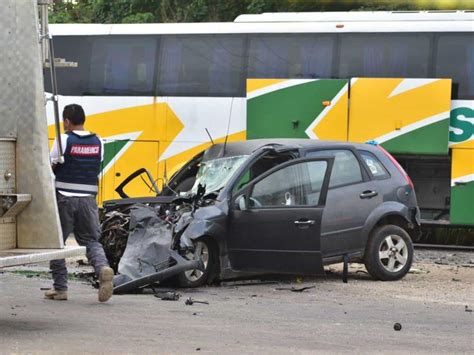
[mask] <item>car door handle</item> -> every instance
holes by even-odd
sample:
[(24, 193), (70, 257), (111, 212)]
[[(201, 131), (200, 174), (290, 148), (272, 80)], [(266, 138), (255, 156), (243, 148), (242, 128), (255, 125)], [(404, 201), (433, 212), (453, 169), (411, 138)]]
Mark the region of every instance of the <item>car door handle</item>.
[(365, 191), (361, 193), (360, 196), (361, 199), (368, 199), (376, 196), (379, 194), (375, 191)]
[(308, 227), (315, 224), (315, 221), (313, 220), (296, 220), (298, 221), (294, 221), (294, 224), (299, 227)]

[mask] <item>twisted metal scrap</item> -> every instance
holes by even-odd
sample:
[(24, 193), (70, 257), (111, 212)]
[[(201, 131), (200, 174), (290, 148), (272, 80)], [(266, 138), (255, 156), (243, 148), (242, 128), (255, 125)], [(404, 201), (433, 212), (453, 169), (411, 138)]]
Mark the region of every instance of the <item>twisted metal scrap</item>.
[(117, 273), (119, 262), (124, 253), (127, 244), (129, 232), (130, 215), (117, 211), (111, 211), (106, 214), (101, 226), (101, 234), (100, 241), (103, 246), (105, 253), (110, 265), (114, 270)]

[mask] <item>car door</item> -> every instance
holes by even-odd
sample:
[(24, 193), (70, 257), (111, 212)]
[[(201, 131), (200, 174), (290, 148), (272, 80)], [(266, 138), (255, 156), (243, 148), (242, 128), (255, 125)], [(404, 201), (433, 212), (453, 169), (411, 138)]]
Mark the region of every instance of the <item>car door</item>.
[(308, 152), (307, 157), (333, 156), (335, 160), (330, 180), (326, 206), (321, 229), (321, 250), (324, 257), (344, 254), (359, 250), (365, 247), (365, 240), (361, 235), (367, 219), (372, 211), (381, 203), (383, 194), (380, 192), (376, 181), (370, 179), (361, 165), (354, 150), (340, 148)]
[(229, 231), (227, 243), (230, 262), (233, 270), (267, 272), (313, 274), (324, 274), (320, 249), (320, 233), (321, 221), (327, 194), (328, 185), (334, 158), (304, 158), (283, 163), (263, 174), (249, 184), (232, 198), (229, 225)]

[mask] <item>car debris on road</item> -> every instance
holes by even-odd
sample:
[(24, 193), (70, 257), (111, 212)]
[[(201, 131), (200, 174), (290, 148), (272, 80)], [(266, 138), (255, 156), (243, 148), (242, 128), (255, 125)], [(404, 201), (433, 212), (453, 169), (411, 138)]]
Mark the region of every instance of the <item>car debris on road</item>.
[(180, 299), (181, 295), (178, 293), (174, 291), (156, 291), (154, 294), (154, 296), (162, 300), (167, 301), (177, 301)]
[(303, 292), (307, 290), (315, 288), (317, 286), (308, 286), (299, 288), (291, 287), (278, 287), (274, 289), (276, 290), (287, 290), (293, 292)]
[(185, 304), (186, 305), (192, 305), (196, 303), (200, 304), (204, 304), (209, 305), (209, 302), (207, 301), (200, 301), (193, 299), (190, 297), (186, 299)]

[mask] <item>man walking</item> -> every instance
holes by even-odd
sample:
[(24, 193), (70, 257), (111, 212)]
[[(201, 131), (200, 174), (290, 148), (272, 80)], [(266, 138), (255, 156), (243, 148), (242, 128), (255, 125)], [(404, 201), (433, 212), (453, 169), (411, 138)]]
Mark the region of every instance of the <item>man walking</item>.
[[(114, 274), (108, 263), (102, 246), (99, 242), (100, 230), (96, 197), (98, 190), (98, 177), (103, 156), (103, 144), (99, 137), (84, 129), (85, 117), (83, 108), (76, 104), (70, 104), (63, 109), (63, 123), (65, 134), (61, 134), (61, 143), (64, 154), (64, 163), (59, 162), (59, 155), (56, 142), (54, 142), (51, 154), (52, 165), (56, 178), (56, 194), (63, 237), (65, 242), (70, 233), (74, 233), (76, 239), (79, 245), (86, 247), (86, 255), (89, 261), (93, 266), (99, 279), (99, 302), (105, 302), (112, 296), (113, 288), (112, 282)], [(50, 261), (50, 267), (52, 272), (54, 289), (45, 292), (45, 299), (60, 300), (67, 300), (67, 271), (65, 259)]]

